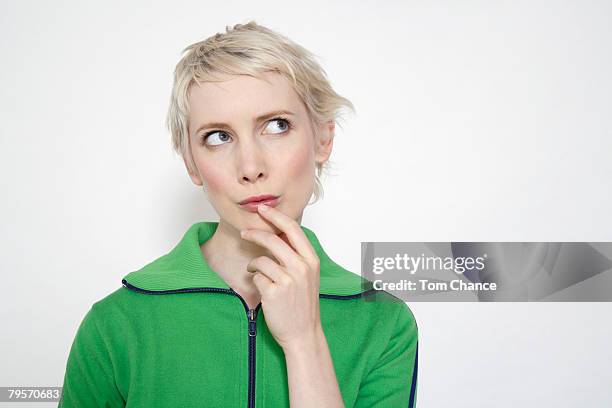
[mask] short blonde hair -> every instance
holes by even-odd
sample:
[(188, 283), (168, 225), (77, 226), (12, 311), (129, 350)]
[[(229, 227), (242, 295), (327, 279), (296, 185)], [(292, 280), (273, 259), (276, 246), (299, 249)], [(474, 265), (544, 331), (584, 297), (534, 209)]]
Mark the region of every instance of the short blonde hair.
[[(214, 74), (246, 75), (261, 78), (261, 74), (267, 71), (275, 71), (287, 78), (306, 107), (311, 124), (316, 138), (319, 126), (332, 119), (338, 125), (344, 109), (350, 109), (354, 114), (355, 108), (350, 101), (333, 90), (325, 72), (317, 62), (313, 53), (282, 35), (253, 21), (243, 24), (237, 24), (232, 27), (226, 26), (226, 33), (218, 33), (204, 40), (192, 44), (182, 50), (183, 56), (175, 68), (173, 86), (166, 121), (166, 125), (171, 134), (173, 149), (184, 158), (188, 166), (197, 174), (197, 170), (191, 154), (188, 125), (189, 121), (189, 88), (195, 83), (220, 81)], [(316, 202), (324, 194), (320, 178), (326, 164), (317, 164), (314, 193)]]

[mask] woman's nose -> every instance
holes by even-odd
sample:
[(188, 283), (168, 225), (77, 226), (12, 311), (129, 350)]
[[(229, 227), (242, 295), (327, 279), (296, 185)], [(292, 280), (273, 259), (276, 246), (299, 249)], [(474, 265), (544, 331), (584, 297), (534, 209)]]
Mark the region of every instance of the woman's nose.
[(240, 182), (253, 182), (265, 178), (267, 173), (266, 166), (265, 153), (261, 147), (254, 141), (244, 141), (239, 148), (239, 153), (237, 156)]

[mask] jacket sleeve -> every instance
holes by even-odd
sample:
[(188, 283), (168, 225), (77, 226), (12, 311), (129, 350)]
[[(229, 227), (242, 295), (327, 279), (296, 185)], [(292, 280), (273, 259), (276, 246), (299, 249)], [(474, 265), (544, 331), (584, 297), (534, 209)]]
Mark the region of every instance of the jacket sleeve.
[(101, 407), (106, 408), (125, 407), (125, 403), (115, 383), (113, 367), (109, 351), (102, 337), (96, 322), (95, 303), (82, 320), (72, 344), (67, 361), (62, 392), (58, 408), (84, 407)]
[(354, 408), (378, 407), (409, 408), (416, 407), (417, 374), (418, 364), (418, 329), (414, 316), (406, 304), (402, 302), (400, 305), (396, 323), (387, 346), (381, 355), (378, 361), (362, 381)]

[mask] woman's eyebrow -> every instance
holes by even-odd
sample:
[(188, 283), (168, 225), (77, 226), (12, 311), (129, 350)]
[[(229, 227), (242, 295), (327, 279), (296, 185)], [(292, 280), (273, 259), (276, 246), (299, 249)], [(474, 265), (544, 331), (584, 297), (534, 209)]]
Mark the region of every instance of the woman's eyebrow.
[[(295, 113), (288, 110), (276, 110), (260, 115), (254, 119), (254, 123), (260, 122), (278, 115), (284, 114), (287, 115), (291, 115), (295, 116)], [(232, 127), (230, 125), (222, 122), (208, 122), (210, 123), (203, 124), (198, 127), (195, 134), (199, 133), (202, 129), (209, 128), (221, 128), (225, 127), (230, 129)]]

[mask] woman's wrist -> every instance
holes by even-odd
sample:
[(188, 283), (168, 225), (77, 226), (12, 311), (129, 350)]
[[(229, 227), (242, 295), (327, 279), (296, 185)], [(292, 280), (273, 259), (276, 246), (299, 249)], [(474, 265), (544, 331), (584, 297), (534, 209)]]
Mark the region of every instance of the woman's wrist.
[(330, 407), (339, 408), (344, 406), (327, 341), (322, 328), (317, 328), (309, 335), (305, 335), (297, 340), (283, 347), (287, 366), (290, 400), (291, 407)]
[(286, 356), (293, 355), (298, 355), (302, 356), (306, 355), (311, 356), (315, 356), (320, 355), (323, 350), (327, 347), (327, 343), (325, 335), (321, 326), (318, 326), (309, 333), (305, 333), (304, 335), (297, 338), (291, 342), (281, 346)]

